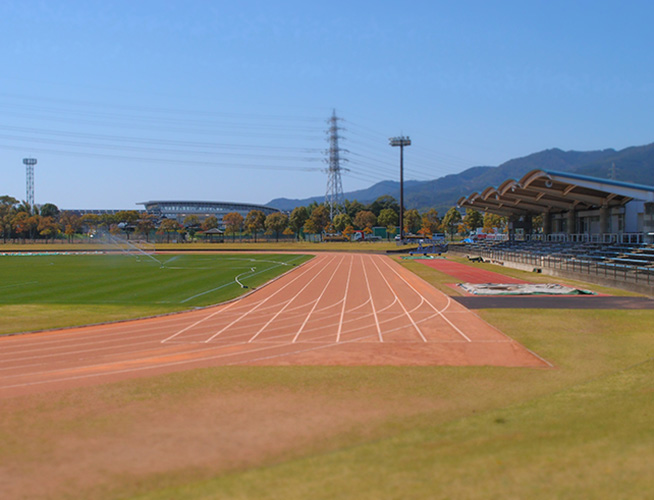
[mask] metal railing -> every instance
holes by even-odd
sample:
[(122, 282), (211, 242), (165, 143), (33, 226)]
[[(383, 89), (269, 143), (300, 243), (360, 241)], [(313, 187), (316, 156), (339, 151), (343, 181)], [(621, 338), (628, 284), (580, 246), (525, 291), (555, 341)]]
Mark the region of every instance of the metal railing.
[(474, 254), (492, 262), (511, 262), (537, 268), (546, 268), (573, 273), (591, 275), (628, 283), (643, 284), (649, 286), (654, 286), (654, 267), (650, 267), (602, 261), (595, 261), (569, 257), (549, 255), (539, 255), (526, 251), (482, 249), (462, 246), (456, 247), (451, 245), (448, 251), (456, 253)]

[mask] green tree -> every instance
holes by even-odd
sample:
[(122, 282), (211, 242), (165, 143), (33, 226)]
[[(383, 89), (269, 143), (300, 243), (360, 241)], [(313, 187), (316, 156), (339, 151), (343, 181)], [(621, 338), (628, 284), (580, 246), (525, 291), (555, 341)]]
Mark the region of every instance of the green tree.
[(481, 213), (476, 210), (470, 208), (466, 210), (466, 213), (462, 220), (463, 224), (464, 224), (467, 231), (474, 231), (479, 228), (483, 227), (484, 223), (484, 219)]
[(443, 218), (442, 225), (445, 231), (445, 232), (449, 233), (451, 238), (457, 232), (459, 224), (463, 221), (460, 213), (455, 207), (451, 207)]
[(297, 239), (299, 239), (300, 233), (305, 223), (309, 217), (309, 214), (307, 208), (303, 206), (295, 208), (291, 213), (289, 220), (289, 226), (295, 234)]
[(289, 220), (285, 213), (279, 212), (275, 212), (267, 216), (265, 220), (265, 226), (267, 230), (273, 232), (276, 237), (276, 241), (279, 241), (279, 234), (285, 230), (288, 226)]
[(422, 219), (417, 209), (412, 209), (404, 212), (404, 233), (417, 233), (421, 227), (422, 223)]
[(350, 201), (346, 200), (344, 204), (344, 208), (346, 212), (353, 221), (357, 213), (367, 208), (362, 204), (356, 200)]
[(387, 228), (387, 234), (393, 234), (395, 233), (399, 218), (397, 213), (391, 208), (385, 208), (381, 210), (377, 220), (378, 224)]
[(422, 215), (421, 222), (421, 229), (430, 234), (431, 235), (439, 231), (441, 225), (441, 221), (438, 216), (438, 212), (434, 209), (430, 209)]
[(51, 203), (46, 203), (40, 207), (40, 215), (43, 217), (52, 217), (53, 221), (57, 221), (60, 214), (59, 208), (55, 205)]
[(368, 209), (374, 213), (378, 218), (381, 213), (381, 211), (386, 209), (390, 209), (399, 215), (399, 205), (396, 199), (389, 195), (384, 195), (379, 197), (373, 202), (369, 205)]
[(334, 216), (333, 221), (333, 225), (335, 230), (342, 233), (347, 226), (352, 225), (352, 220), (347, 213), (341, 213)]
[(257, 233), (265, 230), (266, 215), (260, 210), (250, 210), (245, 219), (245, 227), (248, 232), (254, 235), (255, 243), (257, 240)]
[(5, 243), (9, 237), (10, 239), (13, 231), (13, 223), (16, 207), (19, 203), (17, 199), (7, 195), (5, 195), (0, 197), (0, 231), (2, 231), (3, 240)]
[(191, 239), (193, 239), (197, 231), (200, 226), (200, 221), (198, 216), (194, 214), (190, 214), (185, 217), (183, 221), (183, 226), (190, 236)]

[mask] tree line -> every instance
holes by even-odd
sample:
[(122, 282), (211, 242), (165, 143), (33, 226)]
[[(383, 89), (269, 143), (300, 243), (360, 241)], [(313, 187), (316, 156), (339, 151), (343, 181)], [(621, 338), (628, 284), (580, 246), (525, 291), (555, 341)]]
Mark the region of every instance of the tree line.
[[(127, 210), (113, 213), (80, 215), (69, 211), (61, 211), (53, 204), (47, 203), (39, 207), (33, 207), (10, 196), (0, 196), (0, 229), (4, 243), (10, 240), (49, 240), (64, 237), (72, 241), (76, 235), (84, 234), (90, 237), (101, 232), (125, 236), (128, 240), (134, 232), (148, 241), (153, 233), (169, 242), (171, 238), (193, 241), (197, 235), (220, 227), (216, 216), (209, 216), (202, 220), (196, 215), (187, 215), (181, 223), (173, 219), (160, 219), (153, 215)], [(279, 240), (280, 236), (299, 239), (305, 235), (317, 235), (318, 240), (324, 236), (343, 235), (348, 240), (355, 231), (372, 233), (374, 227), (385, 227), (389, 239), (397, 233), (399, 221), (399, 203), (391, 196), (382, 196), (369, 204), (346, 200), (342, 206), (337, 207), (337, 214), (331, 220), (328, 205), (313, 202), (306, 206), (297, 207), (289, 214), (278, 212), (266, 215), (260, 210), (252, 210), (244, 218), (239, 212), (231, 212), (223, 215), (222, 226), (228, 237), (248, 235), (256, 241), (262, 234)], [(436, 233), (464, 234), (482, 227), (486, 232), (505, 226), (506, 222), (503, 218), (469, 209), (463, 215), (453, 206), (442, 218), (434, 208), (421, 212), (415, 209), (404, 210), (404, 233), (429, 237)]]

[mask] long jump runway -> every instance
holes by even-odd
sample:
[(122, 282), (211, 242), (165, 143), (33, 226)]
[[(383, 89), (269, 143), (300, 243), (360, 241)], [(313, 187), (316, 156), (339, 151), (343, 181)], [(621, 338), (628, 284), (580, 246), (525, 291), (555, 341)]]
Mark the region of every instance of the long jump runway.
[(531, 367), (550, 367), (549, 363), (494, 328), (466, 308), (435, 289), (388, 257), (377, 255), (323, 254), (239, 300), (204, 309), (149, 319), (0, 338), (0, 397), (74, 387), (202, 367), (226, 365), (487, 365)]

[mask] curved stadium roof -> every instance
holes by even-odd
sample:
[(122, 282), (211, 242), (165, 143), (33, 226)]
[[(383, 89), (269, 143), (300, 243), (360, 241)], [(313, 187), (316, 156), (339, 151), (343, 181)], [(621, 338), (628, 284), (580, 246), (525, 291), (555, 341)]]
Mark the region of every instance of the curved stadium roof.
[(606, 206), (621, 206), (632, 200), (639, 200), (647, 202), (654, 202), (654, 187), (591, 177), (575, 174), (535, 169), (525, 174), (519, 181), (512, 179), (505, 181), (498, 187), (488, 187), (480, 193), (476, 192), (458, 200), (458, 206), (501, 215), (527, 215), (540, 214), (547, 211), (554, 212), (566, 212), (572, 210), (583, 210)]
[(235, 211), (240, 212), (248, 212), (252, 210), (260, 210), (267, 215), (279, 211), (277, 209), (263, 205), (235, 202), (207, 201), (181, 200), (152, 200), (154, 201), (141, 202), (149, 213), (164, 214), (186, 215), (191, 214), (210, 214), (212, 215), (223, 214)]

